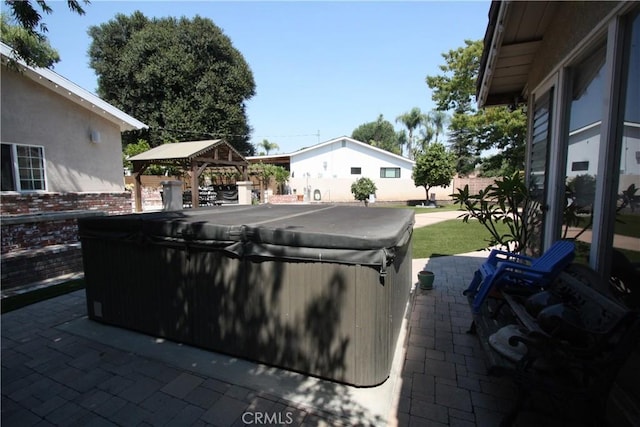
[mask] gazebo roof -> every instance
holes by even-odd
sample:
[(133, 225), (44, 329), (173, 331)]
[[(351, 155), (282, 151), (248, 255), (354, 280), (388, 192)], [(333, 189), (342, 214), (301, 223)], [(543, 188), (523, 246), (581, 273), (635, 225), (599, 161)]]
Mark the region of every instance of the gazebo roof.
[(197, 207), (199, 202), (198, 187), (198, 178), (205, 169), (211, 167), (235, 167), (242, 175), (246, 182), (249, 162), (234, 148), (224, 140), (216, 140), (193, 141), (164, 144), (134, 156), (128, 159), (132, 162), (135, 179), (135, 194), (136, 212), (142, 211), (140, 174), (152, 164), (179, 166), (189, 173), (190, 177), (192, 193), (192, 205)]
[(186, 142), (170, 143), (161, 145), (144, 152), (131, 157), (129, 160), (133, 162), (143, 162), (147, 163), (170, 161), (184, 161), (188, 160), (201, 159), (221, 164), (248, 164), (247, 160), (228, 143), (221, 139), (216, 140), (190, 141)]

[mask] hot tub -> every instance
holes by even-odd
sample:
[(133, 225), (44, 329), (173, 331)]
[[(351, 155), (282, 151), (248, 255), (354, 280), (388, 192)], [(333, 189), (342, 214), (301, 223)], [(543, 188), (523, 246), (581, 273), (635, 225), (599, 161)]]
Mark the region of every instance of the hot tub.
[(411, 287), (411, 240), (414, 216), (411, 210), (327, 205), (263, 205), (208, 208), (181, 211), (85, 218), (79, 220), (85, 276), (88, 313), (93, 320), (299, 372), (357, 386), (373, 386), (382, 383), (389, 376), (393, 355)]

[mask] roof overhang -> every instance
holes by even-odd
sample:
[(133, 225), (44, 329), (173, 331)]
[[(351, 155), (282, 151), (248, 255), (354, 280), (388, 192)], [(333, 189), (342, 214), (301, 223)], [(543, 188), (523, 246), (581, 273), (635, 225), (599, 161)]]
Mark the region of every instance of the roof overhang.
[(264, 163), (268, 164), (281, 165), (290, 165), (291, 161), (291, 154), (278, 154), (276, 155), (250, 156), (246, 158), (249, 163), (254, 164)]
[(542, 43), (544, 33), (554, 15), (558, 5), (552, 1), (493, 1), (490, 8), (488, 24), (484, 39), (484, 46), (476, 88), (478, 107), (517, 104), (526, 98), (526, 90), (528, 78), (536, 55)]
[(145, 128), (149, 128), (147, 125), (122, 111), (90, 92), (84, 89), (49, 69), (28, 66), (24, 61), (15, 58), (12, 48), (4, 43), (0, 43), (0, 52), (3, 58), (3, 62), (10, 59), (16, 63), (20, 72), (27, 77), (76, 104), (98, 115), (115, 124), (119, 127), (121, 132)]
[(206, 164), (212, 166), (248, 166), (249, 162), (232, 146), (224, 140), (214, 140), (192, 141), (162, 144), (147, 151), (134, 156), (128, 159), (134, 164), (134, 169), (148, 164), (177, 165), (185, 166), (193, 163)]

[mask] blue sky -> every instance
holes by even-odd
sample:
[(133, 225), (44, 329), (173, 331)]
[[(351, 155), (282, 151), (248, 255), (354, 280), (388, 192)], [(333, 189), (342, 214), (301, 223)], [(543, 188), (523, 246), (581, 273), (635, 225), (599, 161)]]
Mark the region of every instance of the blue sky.
[(402, 125), (394, 122), (397, 116), (417, 106), (426, 112), (434, 108), (430, 90), (425, 82), (425, 76), (438, 74), (443, 63), (442, 53), (462, 46), (465, 39), (483, 39), (486, 28), (490, 1), (394, 2), (357, 1), (353, 2), (299, 2), (129, 1), (94, 1), (85, 8), (85, 16), (74, 15), (66, 7), (66, 2), (50, 2), (54, 13), (42, 17), (48, 28), (47, 37), (62, 57), (53, 70), (85, 89), (96, 92), (97, 78), (89, 66), (87, 52), (92, 39), (86, 34), (89, 27), (107, 22), (118, 13), (129, 15), (138, 9), (148, 17), (192, 17), (196, 15), (209, 18), (223, 30), (251, 67), (256, 83), (256, 94), (247, 104), (248, 119), (253, 130), (251, 141), (255, 144), (266, 139), (279, 145), (278, 153), (287, 153), (343, 135), (349, 136), (358, 125), (375, 120), (380, 113), (400, 130)]

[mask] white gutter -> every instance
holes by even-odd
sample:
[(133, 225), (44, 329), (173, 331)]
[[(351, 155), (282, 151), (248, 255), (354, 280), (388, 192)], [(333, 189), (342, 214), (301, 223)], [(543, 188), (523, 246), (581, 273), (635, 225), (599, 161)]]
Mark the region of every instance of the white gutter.
[(478, 104), (478, 108), (482, 108), (485, 105), (489, 89), (492, 79), (500, 49), (504, 35), (504, 21), (510, 6), (511, 1), (501, 1), (500, 6), (493, 33), (490, 49), (485, 67), (481, 86), (477, 102)]
[(102, 116), (108, 120), (118, 125), (122, 131), (147, 128), (147, 125), (122, 111), (90, 92), (84, 89), (49, 69), (32, 67), (27, 65), (24, 61), (15, 58), (12, 47), (0, 42), (0, 51), (1, 55), (7, 58), (12, 59), (21, 67), (26, 76), (77, 104)]

